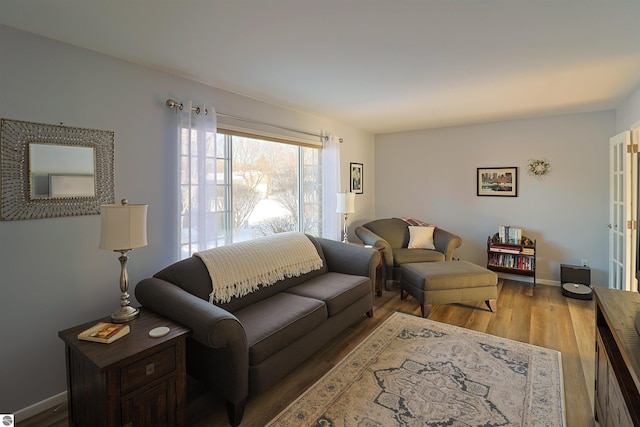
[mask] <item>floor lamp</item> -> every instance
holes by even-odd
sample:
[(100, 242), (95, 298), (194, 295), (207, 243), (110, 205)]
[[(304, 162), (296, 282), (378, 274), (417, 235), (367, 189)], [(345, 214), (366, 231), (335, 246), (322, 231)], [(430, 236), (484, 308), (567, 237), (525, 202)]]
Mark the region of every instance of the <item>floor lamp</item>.
[(138, 204), (128, 204), (124, 198), (119, 205), (106, 205), (100, 206), (101, 224), (101, 230), (100, 249), (112, 250), (120, 253), (119, 259), (121, 266), (120, 283), (121, 297), (120, 308), (110, 316), (114, 323), (125, 323), (139, 316), (139, 309), (130, 306), (128, 290), (128, 276), (126, 268), (126, 263), (128, 259), (127, 251), (147, 245), (147, 211), (148, 205)]
[(343, 237), (342, 243), (348, 243), (347, 227), (348, 228), (347, 222), (349, 213), (355, 213), (355, 193), (345, 192), (343, 193), (337, 193), (337, 206), (336, 213), (344, 214)]

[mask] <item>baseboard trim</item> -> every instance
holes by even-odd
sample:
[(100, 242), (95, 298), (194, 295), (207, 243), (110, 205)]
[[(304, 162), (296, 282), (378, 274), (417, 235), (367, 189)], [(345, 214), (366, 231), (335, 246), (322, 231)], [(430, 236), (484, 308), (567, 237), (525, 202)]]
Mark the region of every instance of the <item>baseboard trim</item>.
[(65, 391), (59, 394), (58, 394), (29, 406), (18, 411), (14, 415), (16, 423), (21, 422), (29, 418), (59, 406), (67, 403), (67, 392)]
[[(513, 274), (498, 272), (498, 277), (511, 280), (518, 281), (526, 283), (533, 283), (533, 277)], [(537, 284), (541, 284), (560, 287), (561, 283), (558, 281), (537, 278), (536, 281)]]

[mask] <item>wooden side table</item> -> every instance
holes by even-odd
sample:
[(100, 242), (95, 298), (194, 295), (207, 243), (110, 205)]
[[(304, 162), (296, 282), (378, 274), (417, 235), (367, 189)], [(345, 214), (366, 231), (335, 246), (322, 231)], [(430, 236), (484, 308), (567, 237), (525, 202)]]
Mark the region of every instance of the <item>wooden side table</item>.
[[(141, 307), (139, 317), (129, 322), (130, 333), (114, 342), (107, 344), (78, 340), (77, 335), (100, 321), (109, 322), (109, 317), (101, 319), (58, 332), (59, 336), (65, 343), (67, 374), (69, 425), (78, 427), (111, 426), (133, 427), (171, 425), (186, 426), (186, 390), (185, 341), (191, 330)], [(167, 326), (171, 330), (165, 337), (149, 338), (149, 331), (160, 326)]]

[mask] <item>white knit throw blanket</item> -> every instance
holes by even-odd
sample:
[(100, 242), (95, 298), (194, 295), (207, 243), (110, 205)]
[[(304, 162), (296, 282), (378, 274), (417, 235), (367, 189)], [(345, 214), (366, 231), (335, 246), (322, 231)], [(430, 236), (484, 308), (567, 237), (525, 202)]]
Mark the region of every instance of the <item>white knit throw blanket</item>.
[(209, 302), (227, 303), (234, 297), (241, 297), (257, 290), (262, 286), (267, 286), (285, 278), (297, 276), (321, 268), (323, 264), (314, 244), (303, 233), (293, 232), (287, 232), (199, 252), (193, 254), (202, 259), (209, 272), (213, 286)]

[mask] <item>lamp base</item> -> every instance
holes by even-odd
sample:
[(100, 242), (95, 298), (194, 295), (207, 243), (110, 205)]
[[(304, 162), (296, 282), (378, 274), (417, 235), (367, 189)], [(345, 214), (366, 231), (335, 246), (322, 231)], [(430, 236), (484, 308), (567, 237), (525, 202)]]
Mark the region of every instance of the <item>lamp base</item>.
[(343, 239), (342, 242), (345, 243), (349, 243), (348, 236), (348, 224), (347, 226), (348, 216), (346, 212), (344, 215), (343, 235)]
[(120, 289), (122, 293), (120, 297), (120, 308), (111, 315), (111, 320), (115, 323), (125, 323), (138, 317), (139, 313), (138, 309), (130, 306), (128, 290), (128, 274), (126, 269), (126, 265), (128, 258), (126, 254), (130, 249), (124, 250), (117, 250), (114, 252), (120, 252), (121, 256), (118, 258), (121, 264)]
[(111, 315), (111, 320), (115, 323), (125, 323), (130, 321), (138, 317), (139, 313), (139, 309), (129, 306), (124, 306), (119, 309)]

